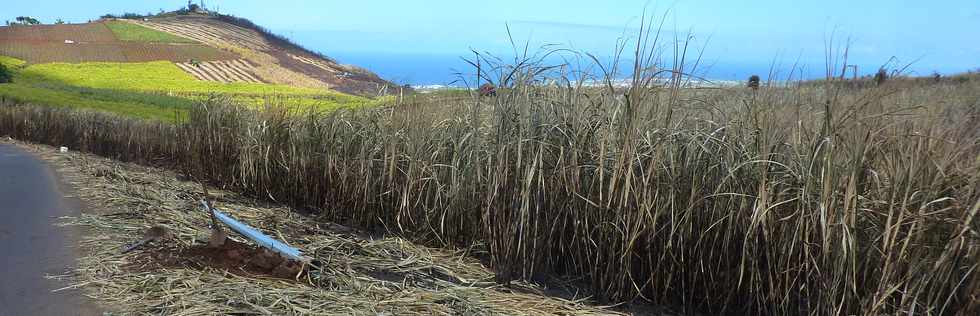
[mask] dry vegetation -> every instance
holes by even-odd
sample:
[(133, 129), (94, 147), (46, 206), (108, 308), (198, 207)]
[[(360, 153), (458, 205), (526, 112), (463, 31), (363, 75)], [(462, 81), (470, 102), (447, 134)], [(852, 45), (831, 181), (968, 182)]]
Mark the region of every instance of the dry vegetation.
[[(581, 284), (599, 303), (644, 300), (710, 314), (973, 314), (980, 296), (980, 162), (980, 79), (924, 82), (893, 80), (879, 86), (853, 88), (831, 82), (781, 87), (710, 89), (683, 89), (683, 65), (641, 64), (628, 89), (588, 87), (561, 77), (566, 69), (545, 67), (531, 58), (508, 65), (485, 60), (481, 64), (499, 79), (497, 97), (407, 100), (399, 106), (296, 117), (274, 108), (255, 113), (214, 98), (194, 108), (184, 124), (175, 126), (58, 109), (0, 106), (0, 133), (31, 141), (72, 147), (117, 159), (172, 167), (205, 179), (215, 185), (318, 212), (324, 220), (396, 233), (430, 245), (486, 251), (499, 284), (551, 275), (582, 276)], [(652, 60), (656, 54), (638, 45), (636, 60)]]
[[(61, 225), (77, 225), (88, 232), (80, 244), (85, 253), (74, 273), (61, 276), (120, 314), (204, 315), (227, 314), (270, 315), (458, 315), (462, 314), (611, 315), (616, 312), (588, 306), (581, 302), (546, 296), (540, 286), (524, 283), (508, 288), (495, 285), (492, 272), (464, 253), (421, 247), (396, 237), (369, 236), (350, 228), (315, 221), (281, 206), (257, 202), (232, 193), (212, 190), (218, 206), (237, 217), (303, 249), (316, 258), (313, 268), (299, 279), (278, 278), (248, 269), (254, 263), (228, 265), (213, 256), (199, 254), (208, 240), (208, 218), (196, 201), (202, 197), (199, 184), (178, 180), (173, 172), (127, 164), (81, 153), (58, 154), (56, 148), (16, 143), (57, 167), (59, 175), (77, 189), (75, 193), (89, 205), (80, 217), (60, 218)], [(151, 226), (166, 227), (172, 236), (129, 253), (119, 253), (122, 247), (135, 240)]]

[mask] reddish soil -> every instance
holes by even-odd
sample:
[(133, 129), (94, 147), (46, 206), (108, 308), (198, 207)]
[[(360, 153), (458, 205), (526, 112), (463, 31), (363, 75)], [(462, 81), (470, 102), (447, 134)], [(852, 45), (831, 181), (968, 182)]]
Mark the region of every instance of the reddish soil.
[(148, 263), (168, 267), (182, 267), (196, 269), (203, 269), (208, 268), (224, 270), (237, 275), (252, 277), (265, 276), (290, 280), (294, 280), (306, 272), (304, 267), (299, 263), (284, 259), (279, 255), (260, 247), (254, 246), (228, 239), (222, 247), (212, 248), (205, 244), (181, 248), (155, 247), (145, 252), (142, 262), (137, 262), (138, 265), (146, 267)]
[(84, 24), (37, 25), (33, 26), (22, 26), (0, 27), (0, 41), (20, 40), (51, 41), (63, 42), (65, 40), (72, 40), (76, 42), (113, 42), (117, 41), (115, 35), (102, 23), (88, 23)]
[[(119, 41), (111, 31), (102, 23), (46, 25), (5, 27), (0, 27), (0, 54), (24, 60), (31, 63), (70, 62), (143, 62), (164, 60), (178, 62), (186, 62), (190, 60), (208, 61), (237, 59), (239, 55), (201, 44), (148, 43)], [(70, 40), (75, 42), (68, 45), (64, 40)]]
[(197, 44), (172, 44), (150, 43), (114, 42), (102, 42), (67, 44), (62, 42), (27, 40), (0, 40), (0, 54), (24, 60), (31, 63), (70, 62), (143, 62), (164, 60), (178, 62), (186, 62), (192, 59), (202, 61), (229, 60), (239, 58), (236, 54)]

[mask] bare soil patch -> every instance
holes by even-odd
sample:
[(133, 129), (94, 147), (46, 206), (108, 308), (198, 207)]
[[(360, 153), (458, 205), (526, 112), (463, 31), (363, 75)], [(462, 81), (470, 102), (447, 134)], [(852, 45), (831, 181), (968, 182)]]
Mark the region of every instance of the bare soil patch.
[(270, 277), (295, 282), (305, 276), (306, 267), (299, 263), (286, 260), (276, 254), (257, 246), (234, 240), (228, 240), (225, 244), (219, 247), (211, 247), (205, 244), (201, 244), (184, 247), (175, 247), (165, 243), (142, 252), (137, 260), (138, 264), (132, 266), (137, 270), (150, 271), (162, 268), (169, 268), (223, 271), (244, 277)]

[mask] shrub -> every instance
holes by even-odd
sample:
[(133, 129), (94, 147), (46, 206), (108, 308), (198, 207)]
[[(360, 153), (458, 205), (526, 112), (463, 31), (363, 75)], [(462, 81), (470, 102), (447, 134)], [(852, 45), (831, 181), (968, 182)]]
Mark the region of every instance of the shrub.
[(748, 81), (747, 86), (752, 89), (755, 90), (759, 89), (760, 83), (760, 77), (757, 75), (751, 75)]
[(15, 18), (16, 22), (12, 24), (23, 25), (36, 25), (41, 24), (40, 21), (32, 17), (24, 16), (20, 16)]
[(884, 68), (880, 68), (875, 75), (874, 78), (875, 83), (880, 86), (881, 85), (885, 83), (889, 78), (889, 76), (888, 71)]
[(1, 63), (0, 64), (0, 83), (8, 83), (12, 82), (13, 76), (12, 71), (5, 65)]

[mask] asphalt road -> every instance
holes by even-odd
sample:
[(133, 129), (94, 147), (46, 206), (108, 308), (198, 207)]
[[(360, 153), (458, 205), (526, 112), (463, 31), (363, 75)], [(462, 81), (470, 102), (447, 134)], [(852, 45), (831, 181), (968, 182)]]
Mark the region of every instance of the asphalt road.
[(60, 184), (54, 174), (42, 161), (12, 145), (0, 143), (0, 315), (102, 315), (96, 306), (77, 290), (51, 291), (68, 286), (64, 282), (46, 279), (45, 275), (64, 275), (75, 263), (78, 232), (76, 228), (60, 227), (53, 225), (60, 216), (77, 215), (81, 205), (79, 201), (65, 196), (66, 187)]

